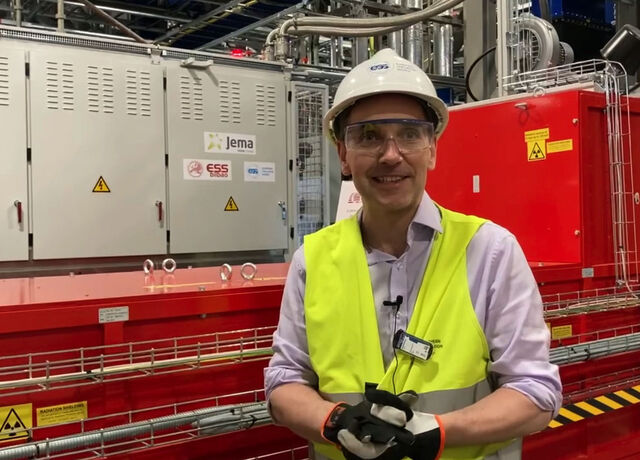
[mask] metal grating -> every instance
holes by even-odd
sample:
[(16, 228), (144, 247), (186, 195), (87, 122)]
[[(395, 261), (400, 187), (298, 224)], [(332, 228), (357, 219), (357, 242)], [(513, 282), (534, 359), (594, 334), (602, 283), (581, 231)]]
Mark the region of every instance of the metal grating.
[(196, 76), (192, 77), (187, 75), (180, 75), (180, 115), (182, 119), (203, 120), (204, 104), (202, 83), (200, 78)]
[(127, 114), (135, 116), (139, 115), (147, 117), (151, 115), (151, 88), (150, 73), (146, 71), (138, 71), (134, 69), (126, 69), (126, 100)]
[(258, 125), (276, 126), (276, 91), (274, 86), (270, 85), (256, 84), (255, 96), (256, 104), (256, 119)]
[(237, 124), (241, 123), (240, 96), (240, 82), (236, 81), (232, 81), (220, 80), (220, 87), (219, 91), (220, 103), (220, 121), (224, 123), (232, 123)]
[(89, 66), (87, 68), (88, 94), (88, 110), (92, 112), (114, 113), (114, 84), (113, 69), (109, 67)]
[(9, 82), (9, 62), (8, 58), (4, 56), (0, 56), (0, 106), (9, 106), (10, 101)]
[(56, 110), (60, 109), (67, 110), (74, 110), (74, 105), (75, 101), (74, 94), (74, 73), (73, 64), (69, 63), (60, 63), (53, 61), (46, 61), (46, 100), (47, 108)]
[(324, 227), (325, 195), (325, 168), (323, 157), (322, 115), (324, 106), (324, 90), (299, 87), (296, 92), (295, 97), (297, 117), (296, 159), (297, 173), (297, 200), (298, 214), (297, 231), (300, 245), (303, 241), (304, 235), (312, 233)]

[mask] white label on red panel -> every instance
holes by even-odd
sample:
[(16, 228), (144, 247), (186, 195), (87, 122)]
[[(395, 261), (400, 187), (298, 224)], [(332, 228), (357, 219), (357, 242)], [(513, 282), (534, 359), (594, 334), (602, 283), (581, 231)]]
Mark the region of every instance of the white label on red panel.
[(183, 159), (183, 179), (188, 180), (231, 181), (232, 179), (232, 168), (231, 161), (225, 160), (213, 160), (191, 159)]
[(127, 321), (129, 320), (129, 306), (124, 306), (120, 307), (103, 308), (99, 309), (99, 323), (107, 323)]

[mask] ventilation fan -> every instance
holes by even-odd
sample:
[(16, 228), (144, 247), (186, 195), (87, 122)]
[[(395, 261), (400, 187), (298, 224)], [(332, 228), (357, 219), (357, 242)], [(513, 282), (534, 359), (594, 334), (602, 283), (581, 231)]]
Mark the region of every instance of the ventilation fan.
[(525, 72), (539, 70), (561, 65), (572, 63), (574, 59), (573, 50), (569, 44), (560, 41), (556, 30), (548, 21), (528, 13), (522, 13), (515, 21), (515, 28), (517, 35), (517, 42), (514, 48), (513, 59), (519, 72)]

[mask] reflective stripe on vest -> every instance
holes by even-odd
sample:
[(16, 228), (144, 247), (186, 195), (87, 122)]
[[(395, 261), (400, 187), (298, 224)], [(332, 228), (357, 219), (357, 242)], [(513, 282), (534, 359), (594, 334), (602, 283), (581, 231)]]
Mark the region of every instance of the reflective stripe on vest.
[[(434, 343), (434, 355), (427, 361), (415, 360), (401, 352), (385, 372), (370, 277), (357, 216), (347, 219), (305, 237), (306, 284), (305, 293), (305, 318), (310, 360), (319, 380), (319, 391), (328, 400), (354, 402), (361, 400), (365, 382), (377, 382), (382, 389), (393, 391), (393, 378), (397, 392), (413, 390), (420, 394), (417, 410), (432, 413), (442, 413), (466, 407), (490, 393), (487, 375), (489, 352), (485, 336), (477, 320), (469, 294), (466, 261), (466, 249), (474, 234), (485, 220), (456, 213), (441, 208), (443, 234), (435, 233), (431, 253), (407, 332)], [(504, 444), (445, 449), (441, 459), (479, 459), (499, 449)], [(315, 454), (334, 459), (344, 459), (337, 448), (318, 443)]]

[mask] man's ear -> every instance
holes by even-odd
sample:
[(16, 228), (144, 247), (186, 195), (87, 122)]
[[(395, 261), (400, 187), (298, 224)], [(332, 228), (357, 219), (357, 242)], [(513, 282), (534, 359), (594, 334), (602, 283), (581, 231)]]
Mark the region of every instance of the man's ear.
[(436, 165), (437, 142), (437, 141), (435, 139), (430, 147), (430, 155), (427, 167), (428, 167), (428, 170), (434, 170)]
[(344, 142), (338, 140), (337, 147), (338, 153), (340, 160), (341, 168), (341, 172), (343, 176), (351, 176), (351, 171), (349, 166), (346, 160), (347, 151)]

